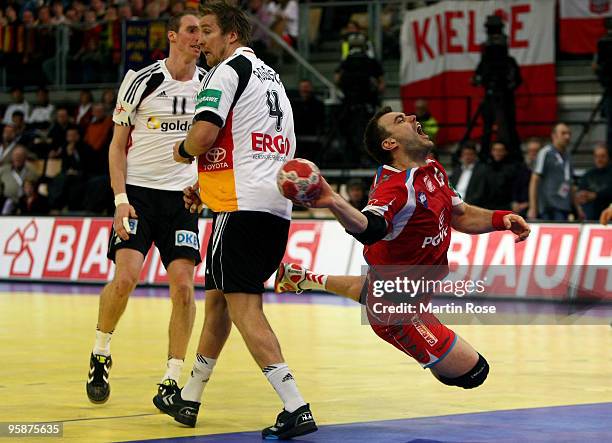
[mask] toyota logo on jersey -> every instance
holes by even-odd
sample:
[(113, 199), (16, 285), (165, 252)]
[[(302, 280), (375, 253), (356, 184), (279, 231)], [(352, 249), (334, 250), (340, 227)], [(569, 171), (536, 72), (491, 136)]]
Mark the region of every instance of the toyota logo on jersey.
[(220, 147), (214, 147), (206, 152), (205, 156), (207, 161), (211, 163), (217, 163), (222, 161), (225, 160), (227, 154), (225, 149)]

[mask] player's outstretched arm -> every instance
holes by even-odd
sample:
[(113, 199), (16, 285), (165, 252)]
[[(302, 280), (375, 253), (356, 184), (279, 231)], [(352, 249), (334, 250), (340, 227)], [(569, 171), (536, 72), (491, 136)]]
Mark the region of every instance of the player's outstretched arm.
[(452, 227), (461, 232), (469, 234), (477, 234), (489, 232), (497, 230), (509, 230), (517, 235), (515, 242), (519, 242), (524, 240), (529, 236), (530, 230), (528, 225), (522, 217), (509, 211), (493, 211), (469, 205), (465, 203), (462, 203), (453, 207)]
[(347, 231), (354, 233), (361, 233), (365, 231), (368, 225), (368, 220), (366, 216), (351, 205), (346, 200), (333, 190), (321, 175), (322, 186), (322, 190), (318, 199), (306, 204), (306, 206), (316, 208), (328, 208)]
[(124, 240), (129, 239), (129, 218), (138, 218), (135, 209), (129, 203), (126, 192), (127, 159), (126, 148), (128, 141), (131, 127), (117, 124), (114, 127), (113, 135), (109, 149), (109, 171), (111, 182), (111, 186), (115, 196), (115, 202), (116, 208), (113, 227), (118, 236)]

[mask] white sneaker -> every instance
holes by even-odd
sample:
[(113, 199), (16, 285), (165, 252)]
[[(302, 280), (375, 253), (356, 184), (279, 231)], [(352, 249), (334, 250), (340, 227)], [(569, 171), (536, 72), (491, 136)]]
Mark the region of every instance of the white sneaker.
[(288, 292), (293, 292), (299, 294), (305, 290), (300, 285), (306, 278), (306, 269), (299, 265), (294, 263), (281, 263), (277, 270), (274, 287), (275, 293)]

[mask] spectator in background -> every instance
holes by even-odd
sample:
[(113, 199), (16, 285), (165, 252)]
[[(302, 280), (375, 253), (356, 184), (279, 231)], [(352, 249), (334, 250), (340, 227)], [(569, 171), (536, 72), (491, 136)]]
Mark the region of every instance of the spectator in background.
[(518, 168), (517, 164), (509, 159), (508, 150), (505, 143), (496, 140), (491, 147), (491, 161), (486, 165), (485, 186), (485, 201), (483, 207), (489, 209), (510, 210), (512, 202), (514, 181), (515, 181)]
[[(270, 50), (270, 41), (268, 35), (259, 27), (253, 24), (252, 39), (252, 48), (260, 59), (261, 59), (269, 65), (273, 65), (278, 61), (278, 57)], [(274, 18), (266, 6), (265, 0), (248, 0), (248, 10), (264, 27), (271, 28)]]
[(170, 4), (169, 0), (158, 0), (160, 12), (160, 18), (164, 20), (168, 20), (171, 16), (170, 11)]
[(118, 7), (110, 5), (106, 10), (105, 21), (102, 25), (102, 31), (100, 35), (100, 45), (101, 59), (103, 60), (101, 73), (101, 81), (107, 83), (117, 82), (118, 78), (119, 65), (121, 61), (121, 44), (122, 40), (121, 33), (121, 23), (118, 17)]
[(45, 215), (49, 213), (49, 207), (47, 198), (39, 194), (37, 188), (38, 183), (32, 180), (26, 179), (23, 184), (23, 194), (19, 200), (17, 205), (16, 212), (17, 215)]
[(172, 4), (171, 2), (170, 11), (170, 15), (173, 16), (179, 15), (183, 12), (185, 11), (185, 5), (183, 1), (179, 0), (175, 0)]
[(603, 93), (602, 97), (603, 103), (603, 108), (602, 115), (606, 118), (607, 124), (607, 145), (609, 150), (612, 149), (612, 17), (606, 17), (603, 22), (607, 33), (597, 42), (597, 52), (593, 64), (594, 71), (603, 89)]
[(362, 181), (358, 179), (355, 179), (348, 182), (347, 185), (348, 202), (355, 208), (361, 211), (368, 203), (368, 195)]
[(21, 145), (17, 145), (12, 151), (11, 156), (11, 163), (7, 165), (0, 167), (0, 194), (4, 199), (2, 206), (2, 215), (10, 215), (15, 213), (18, 202), (23, 194), (23, 185), (25, 180), (37, 181), (38, 175), (30, 165), (26, 163), (27, 153), (27, 149)]
[(606, 144), (602, 143), (597, 143), (593, 151), (593, 155), (594, 167), (588, 170), (581, 178), (576, 196), (577, 203), (582, 206), (587, 220), (597, 220), (602, 212), (612, 203), (612, 167), (610, 163), (609, 153)]
[(99, 74), (104, 68), (104, 55), (101, 50), (101, 34), (103, 29), (102, 24), (97, 22), (96, 12), (92, 9), (85, 10), (81, 46), (77, 53), (75, 54), (74, 59), (80, 63), (81, 72), (81, 81), (84, 83), (90, 83), (97, 82), (100, 76)]
[(13, 103), (9, 104), (5, 111), (3, 121), (4, 124), (8, 124), (12, 123), (12, 116), (15, 111), (21, 111), (24, 116), (28, 116), (30, 111), (30, 105), (24, 98), (23, 90), (20, 86), (16, 86), (11, 89), (11, 95)]
[(112, 214), (114, 210), (113, 197), (108, 170), (109, 145), (112, 136), (113, 120), (106, 112), (103, 103), (96, 103), (91, 106), (92, 118), (85, 131), (83, 149), (80, 153), (81, 163), (85, 177), (84, 182), (85, 193), (89, 197), (83, 203), (83, 209), (88, 212), (102, 214)]
[(341, 60), (346, 59), (349, 54), (350, 50), (350, 46), (349, 41), (350, 36), (354, 34), (361, 34), (366, 39), (365, 48), (365, 52), (367, 56), (371, 58), (375, 58), (374, 48), (371, 41), (367, 39), (366, 33), (358, 22), (354, 20), (350, 20), (347, 24), (346, 28), (342, 34), (341, 51)]
[(72, 3), (72, 8), (74, 8), (76, 12), (75, 13), (75, 23), (79, 23), (83, 21), (86, 9), (87, 9), (83, 0), (73, 0)]
[(70, 122), (68, 111), (65, 107), (59, 107), (56, 112), (55, 118), (48, 132), (48, 136), (51, 140), (51, 148), (50, 157), (57, 157), (61, 151), (61, 147), (66, 143), (66, 132)]
[[(133, 18), (132, 8), (130, 4), (126, 2), (127, 3), (124, 3), (120, 4), (118, 11), (119, 17), (121, 20), (132, 20)], [(174, 4), (178, 4), (182, 5), (181, 1)]]
[(161, 12), (159, 4), (157, 1), (151, 1), (146, 5), (145, 10), (145, 19), (152, 20), (158, 20), (160, 17)]
[(314, 95), (312, 81), (305, 79), (300, 81), (298, 88), (299, 94), (299, 98), (292, 101), (292, 107), (294, 116), (296, 140), (296, 156), (308, 159), (316, 163), (320, 159), (322, 148), (321, 138), (324, 131), (325, 119), (325, 108), (323, 103)]
[(19, 19), (17, 13), (16, 6), (9, 4), (5, 10), (5, 23), (2, 28), (2, 66), (4, 66), (6, 71), (6, 83), (10, 85), (19, 84), (23, 83), (20, 67), (22, 61), (25, 43), (24, 38), (25, 31), (23, 25)]
[(105, 20), (106, 12), (106, 2), (102, 0), (91, 0), (90, 5), (91, 9), (95, 12), (96, 19), (97, 21), (101, 21)]
[(449, 182), (460, 195), (466, 203), (481, 206), (485, 200), (486, 166), (478, 160), (478, 152), (474, 143), (469, 142), (460, 148), (460, 164), (453, 169)]
[(52, 120), (52, 116), (55, 109), (54, 105), (50, 103), (49, 96), (49, 92), (44, 86), (40, 86), (37, 92), (37, 102), (33, 107), (30, 115), (27, 121), (28, 124), (37, 129), (47, 129), (50, 127)]
[(422, 99), (415, 100), (415, 113), (417, 120), (421, 123), (423, 131), (429, 136), (431, 140), (435, 142), (436, 136), (439, 130), (439, 126), (437, 121), (431, 114), (428, 108), (428, 104), (426, 100)]
[(298, 2), (295, 0), (280, 0), (277, 2), (272, 2), (272, 5), (276, 4), (277, 8), (272, 7), (273, 14), (277, 17), (277, 20), (282, 21), (284, 24), (281, 35), (284, 41), (291, 47), (296, 48), (299, 30), (299, 13)]
[(353, 166), (369, 164), (369, 157), (365, 156), (361, 148), (363, 131), (379, 104), (381, 95), (385, 87), (383, 66), (375, 59), (370, 57), (366, 54), (366, 38), (361, 34), (352, 34), (349, 38), (349, 54), (345, 60), (341, 62), (335, 73), (335, 81), (342, 91), (344, 95), (342, 106), (337, 122), (345, 142), (344, 166)]
[(131, 6), (131, 10), (133, 18), (141, 18), (145, 17), (145, 5), (144, 0), (131, 0), (130, 2)]
[(111, 115), (114, 111), (116, 103), (116, 97), (114, 89), (105, 89), (102, 94), (101, 98), (101, 102), (104, 106), (106, 114)]
[(526, 217), (529, 204), (529, 183), (537, 155), (542, 146), (542, 144), (540, 140), (536, 138), (529, 138), (525, 145), (526, 150), (524, 162), (518, 166), (517, 171), (516, 178), (513, 185), (513, 194), (512, 211), (524, 217)]
[(2, 139), (0, 143), (0, 166), (10, 163), (12, 152), (18, 142), (15, 129), (12, 124), (4, 125), (2, 132)]
[(51, 24), (56, 25), (64, 24), (68, 24), (69, 22), (68, 18), (64, 15), (64, 5), (62, 0), (54, 0), (51, 7), (53, 16), (51, 19)]
[(107, 115), (104, 109), (104, 104), (97, 103), (92, 106), (92, 118), (85, 132), (84, 142), (92, 148), (90, 153), (84, 157), (90, 162), (88, 170), (93, 172), (106, 173), (108, 168), (108, 150), (112, 134), (113, 123), (111, 117)]
[[(551, 143), (542, 148), (538, 153), (534, 169), (530, 180), (529, 191), (529, 200), (528, 219), (534, 219), (538, 218), (551, 221), (567, 221), (574, 204), (575, 187), (572, 181), (574, 175), (572, 163), (567, 150), (571, 140), (571, 130), (565, 123), (557, 123), (553, 128), (551, 134)], [(579, 219), (584, 219), (584, 213), (578, 204), (576, 210)]]
[(83, 162), (83, 155), (87, 155), (91, 151), (91, 147), (82, 142), (79, 130), (77, 126), (71, 126), (67, 129), (66, 136), (66, 143), (60, 150), (58, 157), (62, 160), (61, 172), (57, 176), (53, 178), (49, 184), (49, 202), (51, 207), (55, 209), (62, 210), (67, 206), (70, 211), (83, 209), (83, 193), (82, 188), (86, 180)]
[(16, 110), (11, 117), (12, 125), (15, 129), (16, 137), (19, 141), (19, 144), (23, 144), (27, 148), (31, 142), (32, 138), (30, 133), (27, 129), (25, 120), (25, 116), (21, 110)]
[(79, 101), (79, 105), (76, 111), (75, 119), (75, 123), (80, 126), (81, 130), (84, 131), (90, 123), (92, 116), (92, 112), (93, 96), (91, 91), (87, 89), (83, 89), (80, 93)]

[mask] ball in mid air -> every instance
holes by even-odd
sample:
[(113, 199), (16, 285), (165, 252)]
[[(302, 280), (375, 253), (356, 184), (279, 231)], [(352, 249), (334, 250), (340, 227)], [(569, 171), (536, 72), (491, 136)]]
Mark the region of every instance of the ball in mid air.
[(304, 205), (319, 198), (322, 188), (322, 181), (319, 169), (315, 164), (305, 159), (298, 158), (287, 161), (280, 169), (277, 178), (277, 183), (279, 190), (283, 196), (297, 204)]

